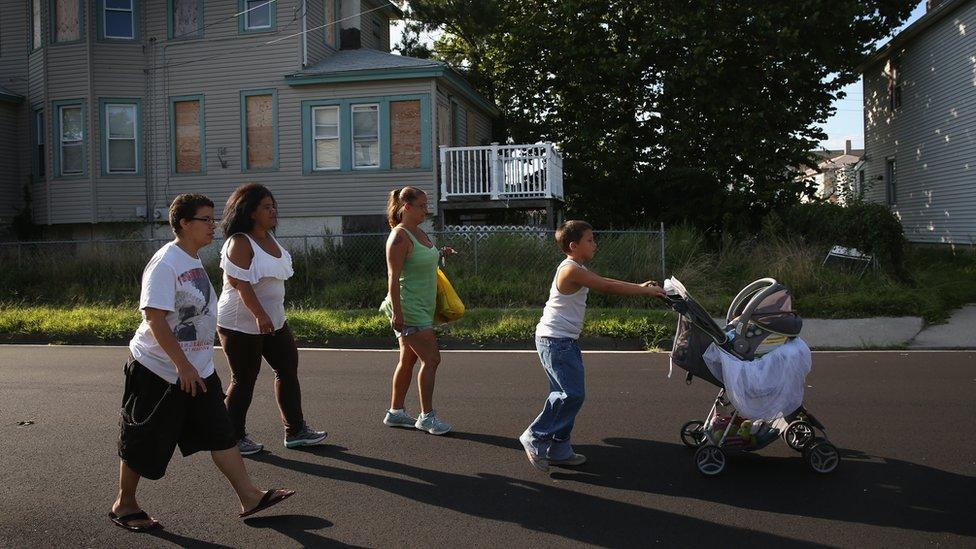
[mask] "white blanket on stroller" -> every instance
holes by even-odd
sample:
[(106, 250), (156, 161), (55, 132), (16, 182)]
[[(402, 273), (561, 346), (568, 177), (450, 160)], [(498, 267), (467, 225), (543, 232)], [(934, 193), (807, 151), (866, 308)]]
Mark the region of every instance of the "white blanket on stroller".
[(727, 396), (740, 415), (752, 419), (774, 420), (796, 410), (803, 402), (805, 379), (811, 368), (812, 362), (810, 349), (804, 341), (798, 337), (781, 345), (759, 358), (749, 361), (740, 360), (712, 343), (703, 357), (710, 370), (725, 386)]

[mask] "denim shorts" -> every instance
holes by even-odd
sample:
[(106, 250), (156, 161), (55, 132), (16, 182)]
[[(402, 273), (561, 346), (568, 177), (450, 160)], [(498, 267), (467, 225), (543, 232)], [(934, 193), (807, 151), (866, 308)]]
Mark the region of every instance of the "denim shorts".
[(398, 339), (405, 336), (409, 336), (418, 333), (422, 331), (427, 330), (434, 329), (432, 324), (427, 325), (420, 326), (404, 325), (401, 331), (397, 331), (396, 329), (393, 329), (395, 336)]

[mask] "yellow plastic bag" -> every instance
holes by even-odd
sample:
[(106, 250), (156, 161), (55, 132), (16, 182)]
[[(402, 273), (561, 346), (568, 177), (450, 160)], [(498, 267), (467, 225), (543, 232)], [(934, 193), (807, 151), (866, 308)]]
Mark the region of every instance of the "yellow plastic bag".
[(456, 321), (464, 315), (465, 307), (461, 300), (448, 279), (442, 270), (438, 267), (437, 272), (437, 283), (435, 313), (434, 318), (436, 323), (444, 323)]

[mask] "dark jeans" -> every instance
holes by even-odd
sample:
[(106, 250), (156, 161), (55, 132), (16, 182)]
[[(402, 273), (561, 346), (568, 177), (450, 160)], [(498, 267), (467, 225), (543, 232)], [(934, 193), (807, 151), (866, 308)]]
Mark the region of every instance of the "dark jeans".
[(232, 372), (232, 378), (227, 390), (225, 403), (238, 437), (242, 438), (245, 434), (246, 415), (251, 402), (256, 381), (260, 370), (262, 357), (267, 361), (275, 373), (275, 393), (286, 435), (294, 435), (302, 430), (304, 423), (301, 402), (301, 390), (297, 374), (298, 350), (292, 333), (287, 323), (282, 328), (271, 334), (249, 334), (218, 327), (218, 335)]

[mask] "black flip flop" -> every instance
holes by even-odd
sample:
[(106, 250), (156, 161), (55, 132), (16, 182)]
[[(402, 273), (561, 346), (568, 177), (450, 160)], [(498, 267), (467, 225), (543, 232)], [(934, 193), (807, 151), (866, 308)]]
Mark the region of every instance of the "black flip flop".
[(252, 515), (268, 508), (294, 495), (296, 492), (292, 490), (270, 489), (264, 495), (255, 507), (250, 510), (240, 513), (238, 517), (243, 518)]
[[(133, 532), (144, 532), (162, 528), (162, 524), (152, 518), (144, 511), (140, 510), (123, 516), (118, 515), (113, 512), (108, 513), (110, 520), (115, 524), (120, 527)], [(130, 523), (139, 520), (152, 520), (151, 524), (144, 526), (135, 526)]]

